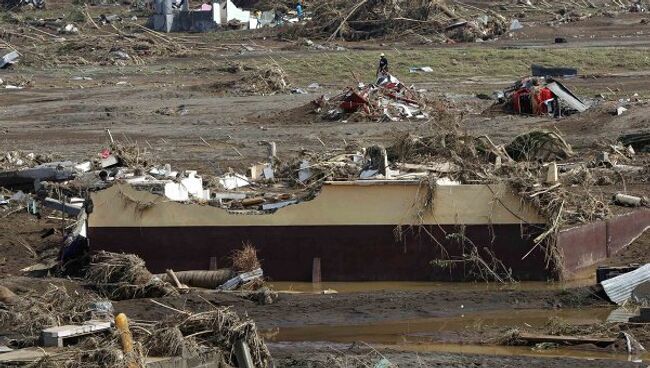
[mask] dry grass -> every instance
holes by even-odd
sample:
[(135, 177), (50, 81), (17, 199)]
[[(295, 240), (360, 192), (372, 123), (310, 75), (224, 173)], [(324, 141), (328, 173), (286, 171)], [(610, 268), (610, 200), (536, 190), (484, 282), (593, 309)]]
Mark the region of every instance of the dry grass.
[(231, 257), (233, 268), (236, 272), (248, 272), (252, 271), (261, 267), (260, 261), (257, 256), (257, 250), (252, 244), (248, 242), (243, 244), (243, 249), (233, 250)]
[(132, 254), (122, 254), (100, 251), (92, 256), (91, 262), (86, 271), (85, 277), (99, 293), (113, 300), (129, 299), (143, 297), (151, 297), (174, 296), (178, 295), (178, 291), (169, 284), (154, 277), (145, 266), (145, 262), (137, 256)]
[(12, 331), (17, 332), (28, 338), (38, 339), (42, 329), (65, 324), (79, 323), (84, 322), (87, 318), (91, 302), (97, 299), (90, 294), (82, 294), (70, 295), (65, 288), (52, 285), (51, 288), (41, 295), (32, 295), (20, 297), (20, 301), (10, 306), (6, 309), (0, 309), (0, 324), (6, 326), (10, 327)]

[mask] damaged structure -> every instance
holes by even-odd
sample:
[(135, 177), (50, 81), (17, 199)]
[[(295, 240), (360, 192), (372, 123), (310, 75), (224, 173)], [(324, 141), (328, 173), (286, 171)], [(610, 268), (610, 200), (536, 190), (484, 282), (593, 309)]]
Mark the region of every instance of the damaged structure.
[[(484, 268), (500, 270), (512, 279), (525, 280), (569, 279), (578, 271), (612, 255), (630, 243), (650, 226), (650, 212), (647, 199), (616, 195), (612, 204), (627, 200), (615, 215), (602, 203), (580, 189), (571, 189), (570, 183), (590, 170), (584, 163), (546, 164), (542, 162), (564, 160), (572, 155), (570, 148), (559, 136), (550, 132), (532, 132), (503, 147), (491, 145), (490, 139), (465, 137), (407, 138), (386, 150), (375, 145), (358, 152), (348, 152), (315, 162), (309, 158), (279, 166), (278, 161), (252, 166), (250, 176), (231, 173), (204, 182), (193, 172), (187, 172), (183, 179), (147, 180), (132, 176), (109, 178), (109, 188), (91, 193), (92, 212), (88, 215), (88, 235), (93, 249), (140, 254), (155, 273), (170, 267), (179, 270), (208, 269), (212, 263), (223, 264), (232, 252), (243, 244), (254, 244), (264, 262), (264, 274), (274, 280), (311, 280), (316, 263), (324, 281), (374, 280), (459, 280), (475, 278)], [(433, 150), (458, 152), (466, 161), (405, 161)], [(595, 173), (642, 172), (643, 168), (624, 165), (603, 168), (595, 161), (591, 164)], [(469, 165), (467, 160), (484, 155), (497, 160), (481, 169)], [(186, 196), (178, 196), (166, 186), (187, 188)], [(528, 167), (512, 178), (513, 170), (522, 170), (522, 165)], [(294, 188), (290, 183), (299, 183), (303, 189)], [(155, 171), (157, 176), (169, 174)]]
[[(93, 247), (120, 252), (133, 252), (141, 255), (152, 270), (161, 270), (168, 266), (177, 269), (207, 269), (212, 256), (223, 263), (229, 254), (244, 242), (254, 243), (265, 263), (265, 273), (275, 280), (311, 280), (313, 259), (320, 259), (323, 280), (332, 281), (361, 280), (429, 280), (463, 276), (458, 273), (450, 275), (448, 270), (431, 268), (430, 261), (462, 255), (463, 245), (446, 235), (459, 232), (459, 225), (464, 227), (465, 235), (477, 244), (492, 245), (495, 255), (514, 268), (513, 272), (520, 280), (545, 278), (543, 253), (537, 254), (518, 264), (514, 261), (522, 257), (532, 246), (532, 239), (542, 231), (544, 220), (533, 208), (519, 204), (519, 199), (503, 186), (442, 184), (436, 188), (431, 212), (422, 213), (420, 206), (428, 192), (417, 180), (371, 180), (367, 181), (327, 182), (314, 200), (280, 208), (271, 213), (245, 214), (207, 206), (170, 203), (162, 197), (123, 186), (116, 186), (93, 195), (94, 210), (89, 219), (89, 233)], [(431, 237), (442, 239), (437, 247)], [(495, 195), (499, 204), (493, 205)]]
[(198, 9), (190, 9), (189, 0), (184, 0), (178, 5), (172, 0), (155, 0), (154, 5), (154, 13), (150, 20), (150, 25), (154, 30), (164, 32), (204, 32), (220, 28), (243, 29), (253, 29), (257, 27), (257, 19), (251, 16), (250, 11), (243, 10), (239, 8), (230, 0), (222, 0), (204, 4)]
[[(536, 130), (520, 135), (507, 144), (497, 145), (487, 136), (474, 137), (456, 132), (424, 137), (405, 135), (389, 146), (352, 147), (325, 153), (303, 152), (300, 156), (284, 161), (278, 159), (276, 143), (268, 141), (268, 161), (252, 165), (245, 175), (230, 171), (215, 177), (152, 162), (137, 146), (112, 143), (93, 160), (77, 164), (69, 162), (51, 162), (45, 157), (15, 152), (4, 155), (8, 170), (0, 174), (0, 187), (37, 191), (40, 204), (76, 218), (78, 223), (62, 253), (73, 252), (69, 244), (87, 243), (93, 251), (124, 252), (141, 256), (153, 272), (213, 269), (228, 262), (234, 250), (251, 243), (264, 264), (263, 276), (279, 281), (430, 280), (490, 279), (499, 281), (569, 279), (578, 271), (619, 252), (650, 226), (649, 203), (644, 190), (609, 193), (601, 188), (593, 195), (589, 186), (612, 183), (612, 178), (624, 177), (628, 189), (647, 179), (647, 167), (634, 164), (635, 148), (618, 143), (590, 158), (577, 156), (558, 132)], [(408, 98), (408, 91), (387, 90), (379, 95), (394, 94), (392, 101)], [(623, 136), (620, 140), (637, 144), (642, 138)], [(352, 108), (352, 100), (345, 98), (337, 103)], [(370, 108), (373, 104), (359, 103), (357, 110)], [(59, 198), (47, 198), (45, 193), (59, 193)]]

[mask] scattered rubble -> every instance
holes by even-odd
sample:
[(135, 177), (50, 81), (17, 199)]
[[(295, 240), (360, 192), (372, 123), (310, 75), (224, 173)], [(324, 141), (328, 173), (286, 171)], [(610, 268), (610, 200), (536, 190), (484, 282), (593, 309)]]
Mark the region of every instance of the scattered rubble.
[[(86, 292), (72, 296), (64, 287), (53, 286), (42, 295), (32, 295), (20, 297), (17, 302), (7, 303), (0, 310), (0, 321), (3, 326), (10, 326), (14, 335), (10, 341), (12, 348), (22, 348), (40, 345), (41, 341), (47, 346), (51, 340), (62, 349), (58, 354), (46, 355), (34, 362), (35, 366), (51, 366), (71, 368), (84, 367), (144, 367), (145, 357), (174, 357), (211, 359), (216, 362), (221, 360), (231, 366), (243, 366), (236, 363), (243, 357), (242, 353), (249, 356), (255, 367), (271, 367), (271, 356), (257, 330), (254, 321), (243, 319), (227, 308), (217, 308), (199, 313), (192, 313), (170, 307), (158, 302), (154, 302), (167, 309), (171, 308), (176, 313), (158, 322), (138, 321), (128, 321), (126, 326), (122, 325), (126, 318), (123, 314), (114, 317), (111, 302), (100, 302), (97, 296)], [(76, 336), (86, 337), (63, 345), (63, 341)], [(123, 327), (129, 336), (129, 344), (124, 343)]]
[(411, 119), (426, 119), (433, 109), (427, 106), (426, 99), (412, 87), (407, 87), (392, 75), (380, 76), (374, 84), (366, 85), (360, 82), (356, 88), (349, 87), (343, 93), (329, 98), (322, 96), (311, 102), (313, 112), (320, 115), (323, 120), (350, 121), (368, 121), (387, 122)]
[(467, 42), (484, 41), (497, 38), (507, 31), (509, 24), (505, 17), (493, 11), (486, 11), (479, 15), (457, 2), (451, 6), (445, 2), (425, 3), (407, 0), (361, 1), (354, 3), (338, 0), (331, 0), (315, 8), (311, 19), (302, 26), (294, 27), (285, 32), (309, 38), (326, 38), (328, 42), (340, 38), (351, 41), (389, 37), (399, 38), (404, 36), (417, 37), (426, 43), (441, 42)]
[(224, 70), (237, 75), (242, 74), (238, 79), (213, 83), (208, 86), (201, 86), (200, 89), (206, 89), (212, 92), (229, 95), (238, 96), (263, 95), (271, 95), (285, 93), (291, 93), (292, 89), (286, 74), (283, 69), (276, 65), (268, 65), (260, 67), (245, 67), (241, 64), (234, 63), (226, 66)]

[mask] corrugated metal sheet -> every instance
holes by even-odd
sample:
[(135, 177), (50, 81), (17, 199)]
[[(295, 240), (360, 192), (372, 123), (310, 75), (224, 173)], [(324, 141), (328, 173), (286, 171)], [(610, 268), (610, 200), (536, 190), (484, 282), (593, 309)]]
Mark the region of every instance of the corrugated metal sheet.
[(621, 305), (631, 297), (631, 293), (640, 284), (650, 281), (650, 264), (646, 264), (638, 269), (601, 282), (601, 284), (605, 292), (611, 301)]
[(636, 309), (632, 310), (628, 310), (623, 307), (619, 307), (611, 312), (605, 321), (612, 323), (628, 323), (631, 317), (635, 317), (639, 315), (639, 311)]

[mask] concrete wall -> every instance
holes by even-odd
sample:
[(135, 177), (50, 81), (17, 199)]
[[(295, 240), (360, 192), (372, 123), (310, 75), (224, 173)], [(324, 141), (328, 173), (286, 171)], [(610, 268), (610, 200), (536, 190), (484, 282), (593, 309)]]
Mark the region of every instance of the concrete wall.
[(559, 232), (557, 238), (557, 245), (563, 256), (563, 271), (562, 278), (571, 279), (579, 270), (592, 265), (614, 255), (632, 242), (650, 228), (650, 209), (635, 209), (625, 214), (616, 216), (610, 219), (565, 229)]
[(221, 25), (224, 25), (228, 23), (228, 21), (235, 19), (248, 26), (250, 22), (250, 11), (246, 11), (239, 8), (233, 4), (231, 0), (223, 0), (213, 5), (213, 9), (216, 9), (214, 18), (217, 23)]
[[(89, 219), (90, 227), (126, 227), (231, 226), (252, 226), (383, 225), (453, 225), (542, 224), (546, 222), (532, 206), (520, 200), (518, 196), (502, 184), (486, 185), (438, 185), (435, 190), (432, 209), (421, 208), (428, 189), (417, 182), (397, 181), (378, 182), (368, 181), (352, 182), (335, 182), (323, 186), (321, 192), (312, 200), (281, 208), (274, 213), (259, 215), (249, 215), (233, 214), (224, 209), (215, 207), (171, 202), (164, 197), (137, 190), (128, 185), (116, 185), (108, 189), (93, 193), (94, 211)], [(151, 203), (144, 212), (138, 203)]]
[(172, 31), (181, 32), (206, 32), (214, 29), (218, 26), (214, 23), (212, 11), (182, 11), (177, 13), (173, 23)]

